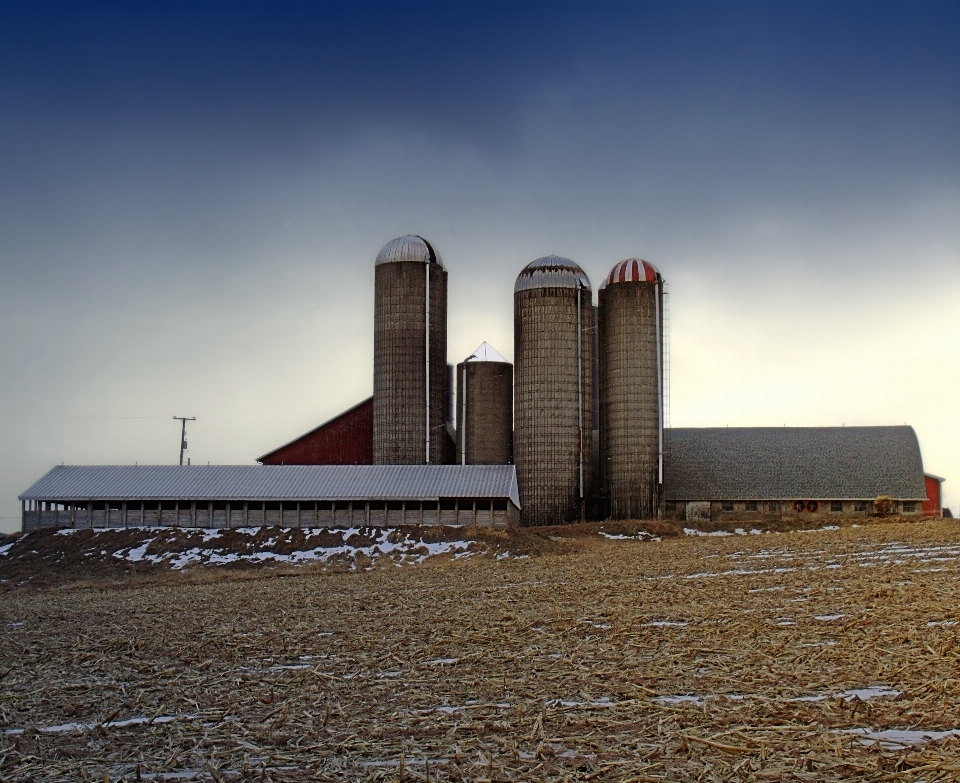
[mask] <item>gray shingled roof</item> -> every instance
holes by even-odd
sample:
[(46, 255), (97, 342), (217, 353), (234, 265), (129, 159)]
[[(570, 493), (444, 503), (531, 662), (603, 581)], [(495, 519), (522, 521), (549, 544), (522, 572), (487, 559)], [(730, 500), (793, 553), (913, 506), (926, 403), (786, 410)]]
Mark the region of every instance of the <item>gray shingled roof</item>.
[(208, 500), (386, 500), (456, 498), (509, 498), (519, 507), (515, 467), (511, 465), (482, 465), (460, 466), (425, 465), (223, 466), (57, 466), (22, 494), (20, 500), (164, 500), (185, 499)]
[(754, 499), (873, 499), (880, 495), (909, 500), (925, 500), (922, 460), (916, 434), (910, 426), (887, 427), (735, 428), (674, 428), (665, 430), (664, 471), (665, 499), (687, 501)]

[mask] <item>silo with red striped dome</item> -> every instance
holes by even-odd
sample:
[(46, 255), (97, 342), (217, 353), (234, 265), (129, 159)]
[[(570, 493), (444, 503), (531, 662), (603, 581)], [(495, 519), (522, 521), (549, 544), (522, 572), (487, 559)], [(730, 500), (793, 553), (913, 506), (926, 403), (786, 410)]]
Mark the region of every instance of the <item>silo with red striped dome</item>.
[(663, 423), (663, 281), (658, 271), (646, 260), (631, 258), (618, 263), (603, 282), (599, 291), (600, 463), (603, 491), (608, 496), (610, 517), (616, 519), (647, 519), (659, 516), (661, 502)]

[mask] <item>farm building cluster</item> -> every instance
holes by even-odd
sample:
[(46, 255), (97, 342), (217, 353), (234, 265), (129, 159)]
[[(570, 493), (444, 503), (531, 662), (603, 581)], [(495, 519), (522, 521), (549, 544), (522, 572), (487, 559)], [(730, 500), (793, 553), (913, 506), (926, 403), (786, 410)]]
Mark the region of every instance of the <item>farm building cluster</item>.
[(673, 428), (666, 425), (667, 386), (663, 277), (647, 260), (629, 259), (616, 264), (598, 288), (596, 305), (589, 278), (575, 262), (555, 255), (534, 260), (520, 271), (514, 289), (514, 365), (485, 343), (455, 367), (447, 363), (447, 270), (432, 244), (410, 234), (387, 243), (375, 262), (373, 395), (328, 422), (244, 466), (57, 466), (21, 495), (23, 529), (172, 525), (201, 527), (435, 524), (492, 526), (549, 525), (610, 518), (739, 521), (889, 512), (910, 516), (940, 516), (942, 478), (924, 472), (917, 434), (908, 426), (786, 428)]

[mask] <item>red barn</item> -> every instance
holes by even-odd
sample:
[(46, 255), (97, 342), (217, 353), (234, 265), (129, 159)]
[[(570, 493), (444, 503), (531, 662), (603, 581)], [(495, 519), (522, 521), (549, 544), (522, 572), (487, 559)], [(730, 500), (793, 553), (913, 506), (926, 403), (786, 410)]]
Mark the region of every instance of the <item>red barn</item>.
[(267, 465), (373, 465), (373, 398), (370, 397), (309, 432), (257, 459), (261, 463)]
[(923, 515), (933, 517), (942, 517), (942, 482), (946, 479), (925, 472), (924, 477), (927, 498), (923, 505)]

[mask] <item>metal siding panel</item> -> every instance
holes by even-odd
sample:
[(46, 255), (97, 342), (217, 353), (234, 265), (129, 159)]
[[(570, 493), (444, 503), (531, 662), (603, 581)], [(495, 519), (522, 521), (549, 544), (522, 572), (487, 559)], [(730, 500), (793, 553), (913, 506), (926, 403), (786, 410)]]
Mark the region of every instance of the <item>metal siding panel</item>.
[(442, 497), (481, 497), (516, 498), (516, 476), (514, 466), (486, 466), (399, 465), (373, 466), (57, 466), (20, 496), (25, 500), (112, 499), (119, 500), (277, 500), (318, 499), (335, 500), (364, 499), (426, 499)]

